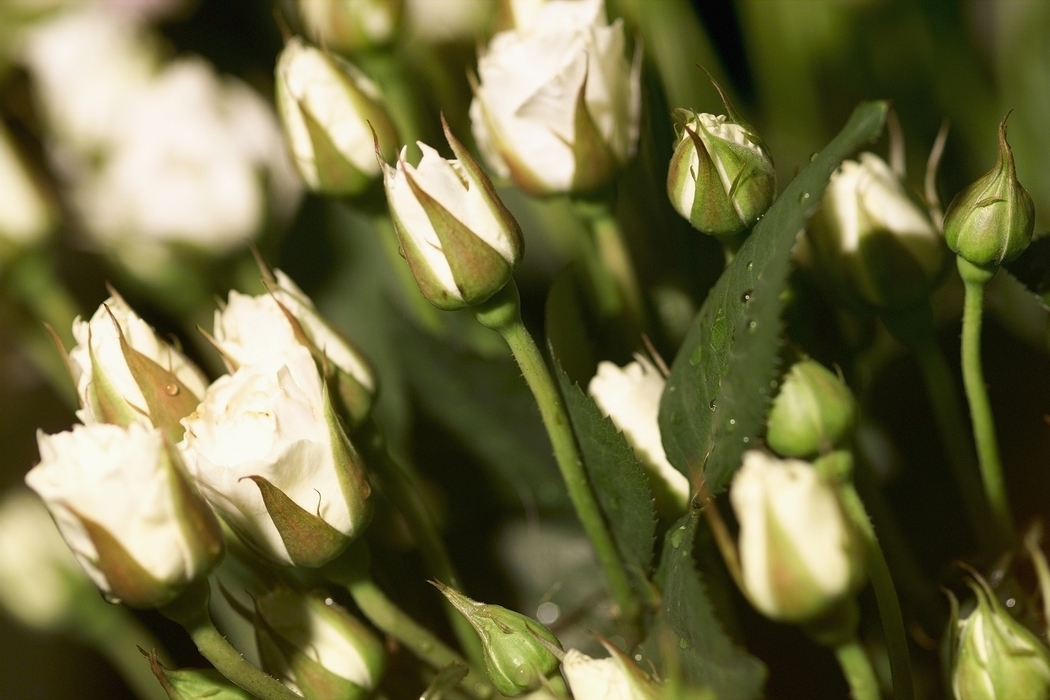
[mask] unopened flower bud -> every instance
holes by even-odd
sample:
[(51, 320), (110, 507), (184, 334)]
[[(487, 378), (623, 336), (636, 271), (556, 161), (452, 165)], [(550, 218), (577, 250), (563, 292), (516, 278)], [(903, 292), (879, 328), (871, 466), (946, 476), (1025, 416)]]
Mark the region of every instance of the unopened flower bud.
[(385, 185), (392, 218), (405, 256), (423, 295), (438, 308), (452, 310), (482, 303), (506, 285), (522, 255), (523, 239), (519, 225), (497, 196), (490, 180), (445, 124), (445, 135), (458, 160), (446, 160), (429, 145), (418, 143), (424, 155), (417, 168), (407, 164), (403, 150), (395, 168), (383, 163)]
[(370, 363), (360, 350), (344, 337), (323, 318), (307, 295), (282, 270), (276, 270), (267, 282), (268, 293), (252, 297), (231, 290), (226, 306), (215, 313), (213, 341), (232, 370), (242, 366), (269, 362), (287, 352), (289, 348), (300, 345), (308, 348), (323, 371), (336, 405), (351, 425), (356, 425), (368, 415), (375, 397), (376, 377)]
[(608, 641), (600, 640), (610, 654), (610, 657), (599, 659), (589, 657), (575, 649), (569, 649), (562, 662), (562, 672), (575, 700), (657, 700), (661, 697), (660, 688), (651, 677), (635, 664), (633, 660)]
[(813, 623), (832, 612), (859, 589), (864, 580), (861, 541), (844, 512), (836, 491), (811, 464), (797, 460), (779, 460), (755, 450), (744, 453), (743, 464), (732, 481), (730, 500), (740, 526), (739, 547), (743, 581), (747, 597), (758, 610), (773, 620), (796, 623)]
[(370, 488), (364, 463), (343, 431), (313, 356), (305, 346), (293, 345), (281, 355), (262, 363), (245, 365), (212, 383), (199, 407), (183, 421), (187, 431), (180, 448), (203, 493), (247, 544), (273, 561), (301, 567), (319, 567), (337, 557), (367, 524), (371, 513)]
[(479, 603), (446, 586), (435, 583), (437, 587), (476, 630), (482, 641), (487, 672), (492, 683), (498, 692), (507, 697), (515, 697), (540, 688), (544, 679), (555, 672), (560, 661), (548, 647), (561, 648), (559, 641), (546, 627), (528, 617), (499, 606)]
[(390, 157), (398, 140), (395, 128), (384, 107), (377, 86), (351, 64), (307, 43), (295, 36), (286, 45), (279, 58), (276, 70), (276, 96), (281, 119), (296, 166), (310, 189), (330, 196), (352, 196), (362, 192), (382, 174), (376, 158), (375, 139)]
[(806, 228), (821, 272), (845, 298), (882, 309), (908, 307), (925, 298), (944, 272), (947, 253), (943, 241), (925, 211), (911, 199), (898, 178), (886, 163), (873, 153), (861, 153), (858, 161), (844, 161), (831, 177), (819, 210)]
[(1037, 637), (1009, 614), (1001, 605), (986, 581), (976, 575), (967, 583), (976, 596), (976, 607), (965, 619), (959, 620), (957, 601), (952, 597), (952, 618), (949, 623), (949, 645), (951, 684), (954, 695), (958, 700), (997, 700), (1018, 699), (1045, 700), (1050, 697), (1050, 653)]
[(195, 668), (171, 669), (164, 667), (158, 659), (155, 651), (151, 651), (148, 655), (151, 670), (170, 700), (252, 700), (253, 696), (237, 686), (213, 669), (199, 669)]
[(796, 363), (783, 378), (780, 391), (774, 401), (767, 419), (767, 444), (782, 457), (810, 458), (839, 446), (850, 437), (855, 426), (857, 414), (856, 402), (850, 390), (839, 377), (814, 360), (805, 359)]
[(301, 594), (286, 588), (277, 588), (256, 599), (256, 635), (264, 669), (275, 675), (309, 700), (359, 700), (370, 696), (382, 677), (386, 661), (385, 648), (367, 626), (329, 598)]
[(773, 163), (761, 140), (751, 128), (722, 115), (690, 114), (684, 121), (668, 172), (667, 191), (674, 208), (700, 232), (715, 236), (733, 236), (753, 224), (769, 208), (776, 196), (776, 177)]
[(591, 192), (608, 184), (634, 153), (638, 139), (640, 116), (640, 52), (632, 64), (625, 55), (626, 38), (622, 19), (608, 24), (603, 0), (551, 0), (534, 9), (529, 24), (496, 34), (478, 60), (478, 82), (470, 111), (473, 133), (486, 162), (502, 178), (511, 178), (517, 186), (534, 196)]
[(0, 259), (6, 259), (18, 250), (35, 244), (42, 240), (53, 227), (55, 221), (54, 212), (20, 157), (6, 129), (0, 124)]
[(677, 519), (687, 508), (691, 490), (688, 479), (670, 464), (664, 450), (658, 421), (659, 405), (666, 381), (656, 367), (643, 355), (635, 355), (636, 360), (621, 368), (610, 362), (602, 361), (588, 386), (588, 391), (600, 409), (624, 435), (647, 472), (658, 510)]
[(995, 166), (983, 176), (956, 195), (946, 211), (944, 223), (944, 234), (948, 246), (961, 257), (974, 265), (995, 267), (1013, 260), (1026, 250), (1031, 241), (1034, 229), (1035, 213), (1033, 199), (1017, 179), (1012, 151), (1007, 141), (1006, 116), (999, 125), (998, 156)]
[(104, 424), (74, 426), (73, 430), (49, 436), (38, 434), (41, 462), (26, 475), (26, 483), (41, 496), (78, 562), (99, 589), (112, 600), (141, 608), (157, 607), (173, 600), (188, 584), (207, 574), (223, 554), (223, 537), (218, 521), (192, 483), (176, 452), (158, 430), (135, 423), (127, 427)]
[(349, 53), (386, 46), (393, 41), (400, 26), (404, 0), (299, 0), (298, 4), (302, 20), (312, 40), (319, 44), (343, 53)]
[(72, 330), (77, 344), (69, 353), (69, 364), (81, 406), (78, 416), (85, 424), (108, 423), (123, 425), (137, 423), (162, 429), (173, 442), (178, 442), (183, 431), (180, 420), (194, 410), (204, 395), (207, 383), (202, 373), (180, 352), (159, 338), (152, 328), (136, 314), (120, 296), (113, 296), (103, 303), (89, 321), (75, 319)]

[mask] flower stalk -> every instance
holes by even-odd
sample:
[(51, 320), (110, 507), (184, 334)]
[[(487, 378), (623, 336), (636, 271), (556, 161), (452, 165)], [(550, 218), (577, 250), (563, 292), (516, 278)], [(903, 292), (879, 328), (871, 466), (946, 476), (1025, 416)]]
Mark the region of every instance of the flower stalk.
[(599, 563), (604, 572), (611, 594), (619, 609), (620, 618), (629, 626), (634, 626), (640, 612), (640, 607), (602, 515), (583, 466), (583, 462), (574, 438), (565, 407), (539, 350), (521, 319), (517, 285), (512, 280), (488, 301), (471, 310), (483, 326), (498, 331), (508, 344), (536, 400), (571, 501), (584, 529), (596, 552)]
[(855, 638), (834, 648), (835, 656), (849, 685), (853, 700), (877, 700), (881, 697), (877, 679), (870, 661), (865, 651)]

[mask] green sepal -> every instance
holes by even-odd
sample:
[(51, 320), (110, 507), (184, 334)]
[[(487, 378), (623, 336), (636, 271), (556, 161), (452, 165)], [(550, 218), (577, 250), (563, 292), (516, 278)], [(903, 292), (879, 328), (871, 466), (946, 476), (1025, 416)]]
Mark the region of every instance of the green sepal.
[(345, 549), (350, 540), (318, 516), (310, 513), (295, 503), (292, 499), (262, 476), (252, 475), (244, 478), (250, 479), (259, 487), (266, 509), (284, 544), (293, 563), (297, 566), (308, 568), (316, 568), (330, 561)]
[(464, 146), (456, 139), (442, 113), (441, 120), (445, 136), (456, 158), (459, 162), (471, 183), (486, 194), (484, 198), (489, 209), (511, 239), (514, 259), (510, 262), (513, 267), (523, 254), (524, 244), (524, 237), (519, 224), (497, 194), (491, 181), (481, 167)]
[(743, 230), (745, 226), (726, 191), (716, 166), (703, 140), (695, 130), (685, 125), (684, 130), (693, 144), (698, 157), (698, 164), (694, 179), (695, 191), (690, 218), (690, 223), (701, 232), (714, 236), (732, 236)]
[(90, 404), (91, 413), (96, 416), (101, 416), (103, 422), (126, 427), (135, 421), (137, 413), (118, 392), (103, 372), (95, 353), (92, 341), (92, 334), (89, 325), (88, 336), (88, 348), (91, 365), (91, 385), (88, 389), (86, 399)]
[(178, 378), (174, 373), (166, 369), (153, 360), (133, 348), (128, 342), (119, 324), (111, 314), (125, 361), (134, 380), (142, 393), (146, 404), (145, 408), (154, 426), (162, 431), (173, 444), (181, 440), (185, 430), (180, 420), (196, 410), (200, 402), (200, 398), (194, 395)]
[(443, 255), (447, 260), (462, 298), (462, 305), (471, 306), (485, 301), (504, 286), (510, 278), (512, 271), (510, 263), (421, 188), (406, 167), (404, 173), (406, 181), (429, 219), (441, 243)]
[(202, 575), (213, 567), (221, 558), (226, 548), (222, 528), (213, 510), (197, 489), (184, 465), (181, 455), (171, 442), (165, 439), (164, 450), (167, 457), (178, 523), (184, 535), (188, 546), (192, 550), (194, 562), (210, 562), (207, 566), (197, 567)]
[(95, 548), (97, 556), (93, 563), (104, 574), (109, 590), (103, 594), (111, 602), (122, 603), (134, 608), (146, 609), (158, 607), (174, 600), (181, 591), (181, 587), (170, 586), (152, 576), (138, 562), (108, 530), (92, 520), (81, 515), (71, 508), (72, 513), (82, 525)]
[(344, 499), (353, 525), (352, 538), (365, 527), (371, 517), (371, 488), (365, 463), (349, 439), (340, 422), (332, 402), (328, 381), (323, 384), (323, 410), (325, 419), (331, 438), (334, 464)]
[(252, 696), (228, 680), (215, 669), (197, 669), (193, 668), (175, 669), (168, 669), (159, 662), (155, 649), (147, 655), (152, 672), (170, 700), (252, 700)]
[(328, 135), (325, 129), (311, 114), (295, 101), (304, 121), (312, 143), (315, 167), (317, 174), (319, 190), (329, 196), (352, 196), (365, 190), (374, 178), (362, 172), (349, 161), (346, 156), (339, 151)]
[(586, 72), (577, 94), (574, 116), (574, 140), (572, 146), (575, 164), (571, 191), (579, 193), (595, 191), (608, 183), (615, 175), (621, 165), (593, 120), (586, 104), (585, 95), (587, 83)]

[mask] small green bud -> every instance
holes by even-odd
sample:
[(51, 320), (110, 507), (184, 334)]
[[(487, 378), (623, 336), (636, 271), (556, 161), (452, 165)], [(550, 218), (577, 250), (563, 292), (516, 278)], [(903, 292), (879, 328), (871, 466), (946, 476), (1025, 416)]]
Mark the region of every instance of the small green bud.
[(951, 596), (952, 617), (949, 623), (948, 638), (950, 661), (951, 686), (956, 700), (1006, 700), (1010, 699), (1043, 700), (1050, 698), (1050, 653), (1037, 637), (1003, 609), (987, 582), (975, 574), (967, 583), (976, 595), (976, 607), (965, 619), (959, 620), (957, 600)]
[(773, 163), (761, 140), (751, 128), (723, 115), (687, 113), (669, 168), (667, 187), (668, 195), (676, 210), (701, 232), (718, 237), (735, 235), (754, 223), (769, 208), (776, 196), (776, 177)]
[(544, 679), (556, 671), (560, 660), (548, 647), (561, 648), (559, 641), (548, 629), (530, 618), (500, 606), (478, 603), (450, 588), (435, 582), (436, 586), (477, 631), (482, 641), (487, 672), (492, 683), (498, 692), (507, 697), (514, 697), (539, 689)]
[(309, 700), (356, 700), (368, 697), (379, 682), (385, 669), (386, 653), (382, 643), (367, 626), (329, 598), (302, 594), (286, 588), (276, 588), (256, 599), (256, 635), (264, 669), (280, 678)]
[(783, 457), (809, 458), (828, 451), (840, 444), (852, 434), (857, 416), (856, 402), (850, 390), (839, 377), (814, 360), (805, 359), (796, 363), (784, 377), (781, 389), (774, 401), (767, 420), (767, 444)]
[(1035, 217), (1034, 204), (1029, 194), (1017, 180), (1012, 151), (1007, 141), (1006, 116), (999, 125), (998, 155), (996, 164), (990, 171), (955, 196), (945, 215), (944, 232), (949, 249), (976, 266), (999, 266), (1016, 258), (1029, 246), (1033, 234)]

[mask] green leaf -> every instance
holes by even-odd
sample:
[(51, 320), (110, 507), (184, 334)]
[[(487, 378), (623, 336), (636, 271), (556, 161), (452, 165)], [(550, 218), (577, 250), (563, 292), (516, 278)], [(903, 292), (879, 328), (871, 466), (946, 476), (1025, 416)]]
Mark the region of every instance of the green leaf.
[(756, 442), (762, 431), (775, 377), (785, 290), (790, 270), (790, 252), (797, 235), (819, 203), (831, 174), (848, 155), (880, 134), (889, 106), (884, 102), (870, 102), (860, 104), (841, 133), (803, 169), (761, 219), (707, 297), (673, 363), (661, 403), (660, 426), (666, 452), (670, 462), (696, 483), (702, 476), (713, 495), (723, 489), (739, 465), (742, 453)]
[(528, 492), (541, 508), (561, 508), (569, 504), (537, 406), (516, 364), (509, 355), (493, 357), (483, 356), (448, 339), (436, 338), (408, 324), (402, 324), (397, 345), (404, 369), (423, 406), (455, 435), (497, 475), (496, 483), (509, 503), (520, 503), (523, 492)]
[(1037, 296), (1044, 308), (1050, 309), (1050, 236), (1045, 236), (1033, 241), (1023, 254), (1013, 261), (1003, 266), (1030, 291)]
[(662, 603), (657, 620), (643, 646), (643, 652), (660, 664), (666, 675), (675, 669), (684, 683), (710, 689), (721, 700), (751, 700), (761, 696), (766, 676), (766, 670), (763, 663), (735, 645), (725, 633), (709, 599), (706, 587), (694, 565), (692, 555), (700, 514), (695, 510), (680, 519), (667, 533), (655, 582), (662, 591)]
[(645, 472), (626, 439), (609, 418), (603, 416), (595, 402), (571, 381), (561, 366), (552, 347), (551, 351), (555, 373), (570, 416), (573, 430), (580, 448), (589, 479), (622, 561), (635, 578), (644, 581), (652, 560), (656, 526), (656, 516), (653, 499)]

